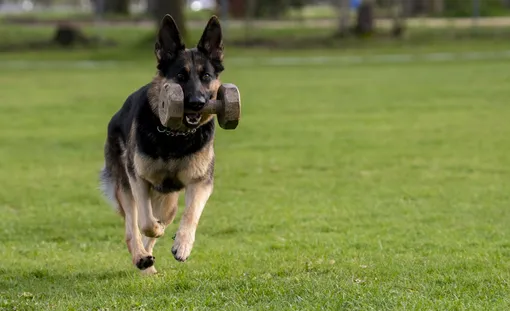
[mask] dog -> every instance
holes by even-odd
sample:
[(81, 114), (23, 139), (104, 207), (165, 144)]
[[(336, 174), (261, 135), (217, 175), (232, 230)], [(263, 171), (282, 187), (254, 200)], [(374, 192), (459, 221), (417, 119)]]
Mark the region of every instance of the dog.
[[(180, 193), (185, 191), (185, 208), (175, 236), (172, 251), (174, 258), (183, 263), (189, 256), (193, 247), (198, 223), (205, 206), (213, 191), (215, 156), (214, 150), (215, 124), (213, 115), (197, 113), (209, 99), (215, 99), (220, 85), (220, 74), (224, 71), (222, 30), (218, 18), (213, 15), (209, 20), (197, 45), (192, 48), (186, 48), (179, 30), (173, 18), (167, 13), (160, 24), (154, 49), (157, 63), (156, 74), (151, 81), (129, 95), (122, 106), (111, 118), (107, 127), (107, 135), (104, 147), (104, 165), (100, 173), (100, 182), (103, 193), (123, 218), (125, 226), (125, 240), (134, 265), (145, 274), (157, 274), (153, 249), (158, 238), (163, 236), (165, 229), (175, 218)], [(184, 105), (196, 113), (186, 113), (179, 127), (170, 129), (160, 122), (158, 111), (158, 97), (161, 89), (166, 82), (178, 83), (182, 88), (185, 98)]]

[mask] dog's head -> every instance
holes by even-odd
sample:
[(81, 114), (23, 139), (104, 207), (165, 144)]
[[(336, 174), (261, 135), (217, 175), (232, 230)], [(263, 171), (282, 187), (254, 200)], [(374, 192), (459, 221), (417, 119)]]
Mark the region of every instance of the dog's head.
[[(196, 47), (190, 49), (186, 48), (178, 28), (174, 20), (170, 15), (166, 15), (162, 21), (158, 34), (154, 52), (156, 56), (158, 72), (154, 82), (160, 86), (166, 82), (178, 83), (184, 92), (184, 108), (199, 111), (209, 99), (216, 99), (217, 92), (221, 84), (219, 78), (220, 73), (224, 70), (223, 63), (223, 50), (222, 31), (218, 18), (214, 16), (210, 18)], [(194, 114), (187, 113), (183, 119), (183, 126), (187, 128), (195, 128), (211, 120), (212, 115)]]

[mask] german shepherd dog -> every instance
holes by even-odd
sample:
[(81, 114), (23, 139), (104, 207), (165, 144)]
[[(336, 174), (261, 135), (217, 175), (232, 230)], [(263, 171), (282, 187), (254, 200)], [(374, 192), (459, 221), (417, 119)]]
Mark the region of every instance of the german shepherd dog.
[(195, 240), (195, 235), (201, 214), (213, 190), (213, 179), (215, 158), (213, 146), (215, 131), (214, 115), (195, 113), (185, 114), (181, 125), (176, 129), (170, 129), (161, 124), (158, 112), (158, 98), (161, 88), (167, 82), (179, 83), (182, 88), (185, 98), (185, 107), (198, 112), (209, 99), (215, 99), (220, 85), (219, 75), (224, 69), (222, 32), (218, 18), (214, 16), (210, 18), (196, 47), (190, 49), (185, 47), (179, 29), (170, 15), (166, 15), (160, 25), (154, 51), (157, 62), (157, 73), (151, 82), (141, 87), (128, 96), (123, 105), (113, 116), (108, 125), (104, 153), (104, 166), (100, 174), (101, 186), (103, 192), (124, 219), (125, 227), (125, 240), (134, 265), (144, 273), (152, 274), (157, 272), (154, 266), (153, 248), (158, 238), (163, 235), (166, 227), (173, 222), (177, 211), (179, 194), (183, 189), (185, 193), (185, 208), (174, 241), (172, 252), (175, 259), (184, 262), (190, 254)]

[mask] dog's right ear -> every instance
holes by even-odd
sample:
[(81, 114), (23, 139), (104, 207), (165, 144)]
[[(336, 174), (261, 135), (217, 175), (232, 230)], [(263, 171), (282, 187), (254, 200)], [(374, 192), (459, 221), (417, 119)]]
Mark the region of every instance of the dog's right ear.
[(167, 14), (163, 19), (159, 30), (157, 40), (155, 44), (155, 53), (158, 63), (169, 61), (175, 58), (179, 52), (185, 49), (185, 45), (184, 44), (178, 28), (174, 20), (171, 16)]

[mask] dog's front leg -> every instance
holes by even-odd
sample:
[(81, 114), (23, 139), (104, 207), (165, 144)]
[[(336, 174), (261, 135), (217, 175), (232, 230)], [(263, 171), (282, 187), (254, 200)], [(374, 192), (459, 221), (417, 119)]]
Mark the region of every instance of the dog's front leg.
[(185, 261), (190, 254), (194, 243), (196, 231), (201, 214), (213, 190), (213, 184), (211, 180), (204, 180), (188, 185), (185, 190), (185, 199), (186, 207), (183, 213), (178, 230), (175, 237), (175, 241), (172, 248), (172, 252), (176, 260), (181, 261)]
[(152, 207), (149, 192), (150, 184), (146, 181), (140, 178), (136, 178), (130, 177), (129, 179), (135, 201), (137, 206), (138, 216), (138, 224), (143, 235), (153, 238), (158, 238), (164, 234), (164, 226), (153, 215)]

